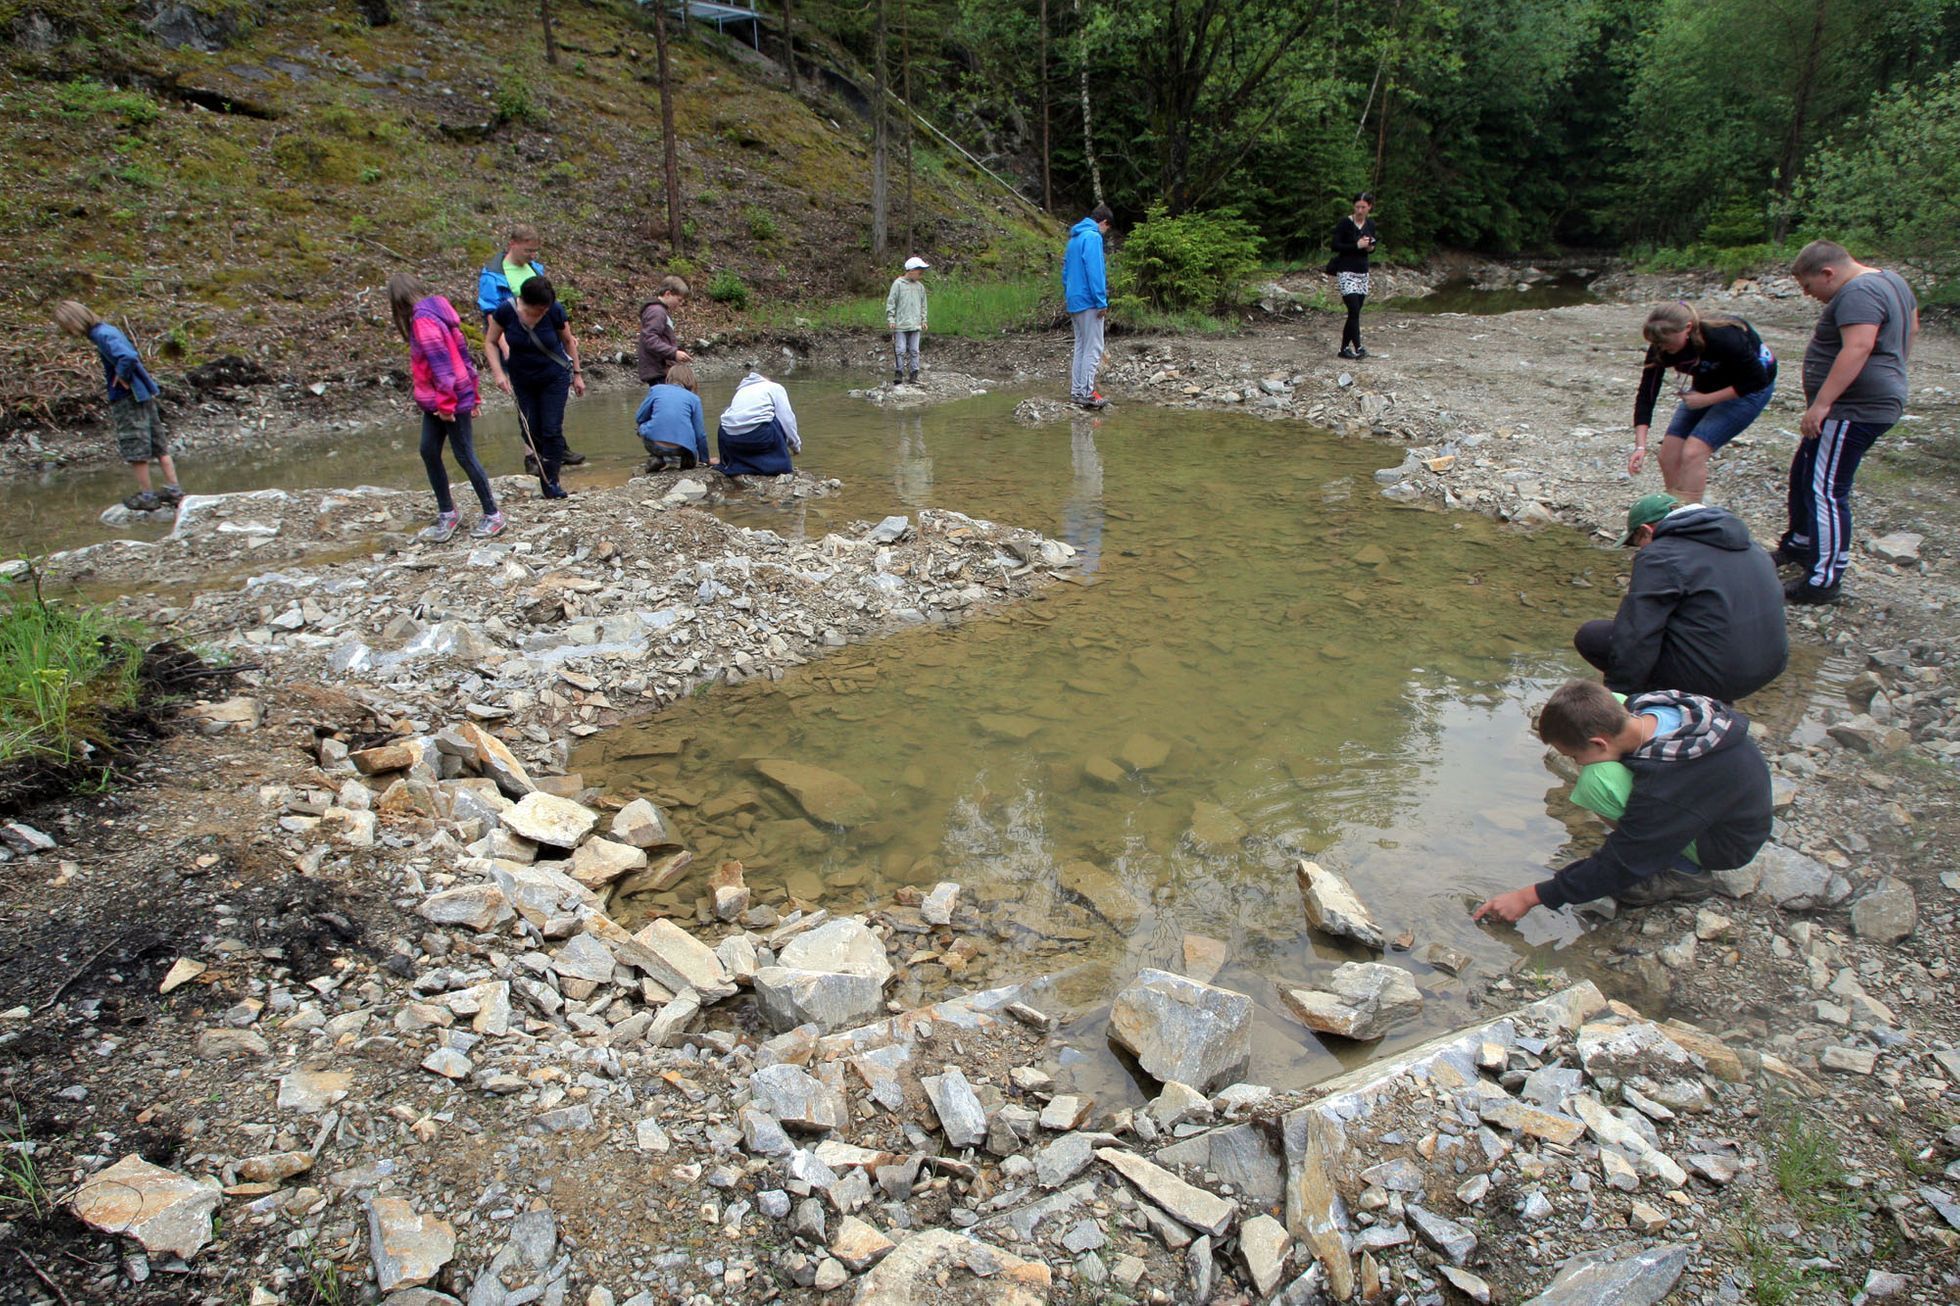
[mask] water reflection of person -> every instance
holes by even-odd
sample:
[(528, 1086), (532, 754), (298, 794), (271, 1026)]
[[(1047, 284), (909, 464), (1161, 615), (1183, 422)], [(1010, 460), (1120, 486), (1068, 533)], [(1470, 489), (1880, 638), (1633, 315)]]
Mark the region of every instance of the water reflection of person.
[(1069, 496), (1064, 508), (1062, 538), (1077, 550), (1076, 566), (1085, 574), (1094, 574), (1099, 564), (1104, 522), (1102, 461), (1094, 440), (1094, 423), (1087, 421), (1072, 422), (1071, 443), (1072, 478)]
[(910, 509), (917, 510), (930, 506), (933, 481), (933, 465), (929, 448), (923, 433), (923, 417), (914, 415), (898, 417), (899, 443), (893, 466), (894, 490), (901, 503)]

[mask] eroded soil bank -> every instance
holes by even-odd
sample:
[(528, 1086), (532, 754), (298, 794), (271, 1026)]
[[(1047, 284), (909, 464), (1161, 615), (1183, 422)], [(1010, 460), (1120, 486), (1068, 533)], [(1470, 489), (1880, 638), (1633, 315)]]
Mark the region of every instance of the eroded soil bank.
[[(102, 548), (53, 569), (108, 584), (183, 583), (157, 618), (181, 638), (279, 648), (243, 701), (203, 709), (119, 791), (24, 815), (55, 847), (20, 836), (5, 867), (0, 1068), (43, 1182), (10, 1187), (0, 1283), (13, 1300), (319, 1302), (392, 1292), (395, 1301), (923, 1300), (1496, 1300), (1599, 1301), (1617, 1283), (1636, 1300), (1950, 1300), (1960, 1069), (1950, 992), (1955, 926), (1951, 556), (1954, 340), (1929, 330), (1915, 364), (1913, 414), (1865, 469), (1859, 535), (1922, 534), (1858, 556), (1841, 606), (1792, 618), (1839, 666), (1847, 700), (1800, 709), (1765, 742), (1784, 784), (1775, 848), (1713, 904), (1655, 909), (1604, 925), (1587, 940), (1622, 1008), (1543, 969), (1482, 977), (1493, 1013), (1547, 991), (1551, 1002), (1305, 1095), (1235, 1082), (1237, 1014), (1203, 938), (1123, 1004), (1141, 1069), (1168, 1085), (1148, 1109), (1111, 1109), (1068, 1091), (1068, 1037), (1051, 1037), (1051, 989), (994, 990), (894, 1022), (879, 1011), (940, 1000), (994, 943), (956, 891), (894, 901), (853, 921), (754, 897), (735, 870), (675, 864), (670, 832), (557, 776), (568, 740), (717, 675), (740, 678), (900, 624), (1027, 597), (1071, 561), (1054, 541), (941, 513), (808, 543), (724, 525), (673, 478), (604, 492), (606, 513), (547, 515), (463, 562), (500, 596), (488, 612), (452, 557), (371, 543), (421, 517), (420, 492), (225, 501), (174, 546)], [(1333, 361), (1330, 323), (1308, 313), (1240, 339), (1119, 341), (1103, 386), (1118, 402), (1243, 406), (1383, 440), (1383, 488), (1415, 502), (1608, 531), (1635, 490), (1623, 474), (1640, 310), (1602, 304), (1493, 318), (1393, 318), (1371, 327), (1369, 361)], [(1788, 384), (1749, 438), (1721, 455), (1711, 493), (1766, 533), (1776, 514), (1796, 409)], [(611, 879), (688, 874), (706, 899), (696, 918), (628, 936), (605, 912)], [(554, 651), (668, 642), (659, 665), (606, 677), (550, 672)], [(1054, 341), (931, 356), (980, 377), (1048, 374)], [(1792, 299), (1749, 294), (1735, 303), (1794, 364), (1811, 309)], [(1390, 1021), (1409, 1001), (1399, 981), (1364, 969), (1342, 990)], [(794, 776), (806, 809), (848, 819), (857, 796), (813, 774)], [(193, 598), (200, 577), (244, 567), (274, 578)], [(868, 341), (819, 346), (855, 360)]]

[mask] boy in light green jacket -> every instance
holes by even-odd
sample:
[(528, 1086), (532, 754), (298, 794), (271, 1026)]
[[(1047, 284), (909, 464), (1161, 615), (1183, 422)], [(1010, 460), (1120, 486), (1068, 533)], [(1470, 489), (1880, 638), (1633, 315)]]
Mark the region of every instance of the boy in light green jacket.
[(886, 308), (888, 326), (893, 332), (896, 359), (892, 384), (917, 383), (920, 367), (920, 337), (927, 328), (927, 293), (922, 281), (922, 273), (931, 266), (922, 258), (914, 256), (905, 261), (903, 275), (894, 280), (888, 294)]

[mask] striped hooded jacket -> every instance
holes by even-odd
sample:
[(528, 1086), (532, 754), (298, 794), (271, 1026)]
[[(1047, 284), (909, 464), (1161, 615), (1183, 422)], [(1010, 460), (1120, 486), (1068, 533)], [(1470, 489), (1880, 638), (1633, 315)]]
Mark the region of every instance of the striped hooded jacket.
[(445, 297), (434, 294), (416, 303), (411, 320), (411, 368), (415, 401), (426, 412), (452, 417), (472, 415), (478, 405), (477, 373), (460, 330), (460, 318)]

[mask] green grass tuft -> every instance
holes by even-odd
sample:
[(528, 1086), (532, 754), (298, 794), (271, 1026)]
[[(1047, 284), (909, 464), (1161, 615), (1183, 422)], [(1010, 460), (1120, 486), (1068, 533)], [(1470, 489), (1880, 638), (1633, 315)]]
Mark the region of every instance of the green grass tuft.
[(21, 599), (0, 617), (0, 766), (29, 761), (68, 765), (86, 757), (92, 745), (105, 742), (108, 714), (137, 704), (142, 651), (132, 628), (93, 609)]

